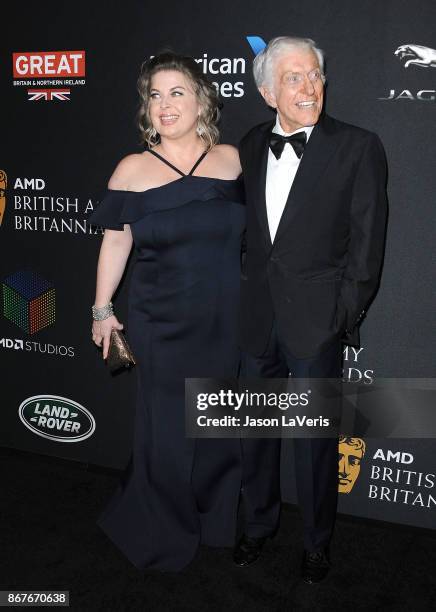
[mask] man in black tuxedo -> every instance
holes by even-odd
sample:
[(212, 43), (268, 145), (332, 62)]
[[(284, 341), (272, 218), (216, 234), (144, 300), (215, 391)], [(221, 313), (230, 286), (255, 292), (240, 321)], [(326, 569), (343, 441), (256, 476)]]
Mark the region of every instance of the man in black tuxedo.
[[(387, 209), (385, 156), (379, 137), (368, 131), (336, 120), (322, 113), (325, 83), (323, 54), (310, 39), (281, 37), (272, 40), (254, 60), (254, 76), (260, 92), (268, 105), (277, 111), (276, 119), (255, 127), (244, 137), (239, 147), (246, 192), (247, 210), (246, 251), (242, 274), (242, 345), (245, 352), (242, 373), (246, 377), (293, 377), (341, 378), (342, 341), (355, 346), (359, 344), (358, 326), (377, 288), (383, 255)], [(337, 502), (338, 440), (324, 439), (294, 439), (297, 490), (304, 527), (303, 579), (308, 583), (319, 582), (327, 573), (330, 566), (328, 548), (335, 520)], [(280, 439), (244, 439), (242, 443), (243, 457), (243, 497), (245, 512), (244, 534), (234, 550), (234, 562), (240, 566), (250, 565), (258, 558), (266, 538), (272, 536), (277, 528), (280, 505)]]

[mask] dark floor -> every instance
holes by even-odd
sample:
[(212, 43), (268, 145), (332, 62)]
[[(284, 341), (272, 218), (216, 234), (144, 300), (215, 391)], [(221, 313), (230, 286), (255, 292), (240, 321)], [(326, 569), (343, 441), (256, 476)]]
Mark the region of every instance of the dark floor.
[(70, 591), (70, 608), (79, 611), (220, 611), (230, 612), (315, 610), (407, 610), (411, 612), (436, 610), (436, 531), (425, 530), (339, 516), (332, 551), (333, 568), (327, 580), (320, 585), (306, 586), (298, 579), (302, 544), (300, 519), (294, 507), (284, 506), (280, 530), (275, 539), (267, 545), (262, 560), (251, 568), (241, 569), (232, 566), (230, 550), (202, 548), (190, 566), (179, 574), (144, 573), (137, 570), (129, 563), (97, 527), (95, 521), (117, 483), (117, 474), (78, 464), (0, 448), (1, 481), (0, 514), (0, 589), (62, 589)]

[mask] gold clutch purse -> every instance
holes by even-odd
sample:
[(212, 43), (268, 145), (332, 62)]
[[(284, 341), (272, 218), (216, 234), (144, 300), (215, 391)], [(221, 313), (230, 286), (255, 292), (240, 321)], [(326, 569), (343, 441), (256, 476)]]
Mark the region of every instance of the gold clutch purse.
[(116, 329), (112, 329), (107, 359), (106, 362), (111, 372), (115, 372), (123, 368), (129, 368), (137, 363), (136, 362), (135, 358), (122, 332)]

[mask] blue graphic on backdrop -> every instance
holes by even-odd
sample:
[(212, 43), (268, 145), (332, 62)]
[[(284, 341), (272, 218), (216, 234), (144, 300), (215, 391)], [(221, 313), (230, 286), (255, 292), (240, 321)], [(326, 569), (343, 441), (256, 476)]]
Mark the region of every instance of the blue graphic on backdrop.
[(256, 55), (262, 51), (267, 45), (263, 39), (261, 37), (257, 36), (246, 36), (247, 40), (251, 48), (255, 55)]

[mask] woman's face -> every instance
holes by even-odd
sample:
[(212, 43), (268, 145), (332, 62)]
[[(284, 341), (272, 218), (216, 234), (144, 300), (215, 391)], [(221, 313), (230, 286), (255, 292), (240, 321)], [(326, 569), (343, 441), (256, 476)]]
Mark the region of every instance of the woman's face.
[(149, 113), (152, 124), (162, 138), (177, 139), (195, 130), (197, 126), (197, 120), (201, 109), (190, 81), (183, 73), (175, 70), (162, 70), (153, 75), (151, 81)]

